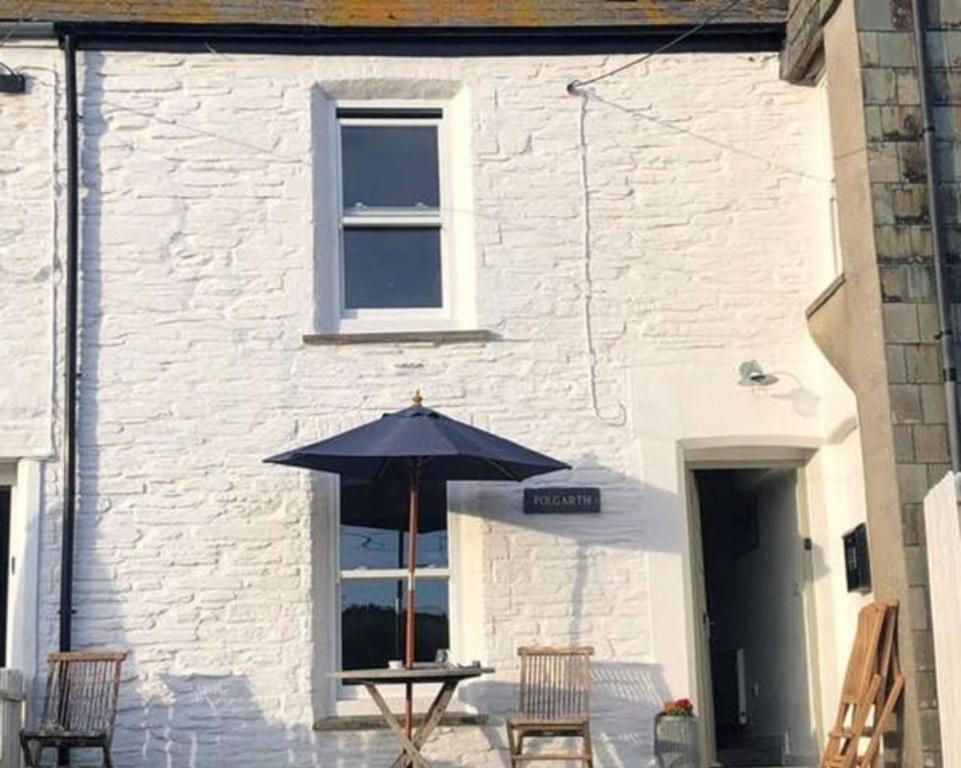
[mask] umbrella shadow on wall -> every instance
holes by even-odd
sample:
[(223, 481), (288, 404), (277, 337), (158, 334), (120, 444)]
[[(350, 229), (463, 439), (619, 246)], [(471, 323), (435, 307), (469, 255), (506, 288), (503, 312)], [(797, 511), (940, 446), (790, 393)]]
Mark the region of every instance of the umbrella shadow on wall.
[[(660, 665), (654, 664), (600, 660), (592, 662), (591, 711), (594, 756), (599, 765), (635, 766), (644, 765), (653, 758), (653, 720), (670, 696)], [(479, 681), (463, 688), (460, 700), (491, 716), (490, 726), (483, 730), (492, 750), (498, 752), (504, 765), (509, 764), (504, 719), (517, 705), (518, 683), (509, 681)], [(546, 741), (541, 747), (550, 746)]]
[[(115, 765), (180, 766), (192, 768), (224, 768), (241, 765), (267, 765), (296, 767), (355, 768), (359, 765), (390, 765), (401, 751), (396, 740), (386, 729), (359, 731), (316, 732), (306, 724), (291, 725), (266, 717), (264, 706), (270, 700), (254, 694), (249, 680), (245, 675), (199, 673), (183, 675), (161, 674), (155, 684), (141, 682), (143, 694), (124, 685), (113, 752)], [(462, 753), (451, 755), (449, 747), (482, 754), (488, 751), (481, 737), (469, 744), (446, 733), (443, 728), (428, 741), (425, 752), (434, 768), (453, 768), (464, 765)]]
[[(651, 615), (650, 593), (658, 587), (659, 574), (650, 572), (648, 553), (682, 554), (686, 533), (686, 508), (678, 494), (660, 489), (599, 463), (593, 454), (573, 460), (574, 470), (527, 482), (524, 487), (598, 487), (601, 492), (601, 514), (523, 514), (523, 488), (508, 484), (465, 487), (459, 495), (458, 512), (475, 517), (482, 528), (484, 584), (477, 586), (483, 591), (485, 646), (491, 655), (487, 659), (506, 680), (482, 680), (462, 686), (460, 699), (483, 713), (491, 713), (496, 720), (517, 707), (519, 669), (516, 648), (526, 645), (593, 645), (591, 704), (595, 753), (601, 765), (642, 765), (653, 753), (653, 719), (668, 698), (690, 692), (670, 692), (660, 664), (646, 662), (652, 655), (652, 628), (658, 618)], [(492, 747), (506, 757), (507, 749), (504, 728), (486, 730)]]
[[(486, 632), (498, 634), (499, 642), (487, 644), (499, 651), (495, 662), (516, 664), (516, 647), (534, 644), (594, 644), (600, 658), (649, 656), (652, 618), (649, 596), (658, 586), (658, 574), (651, 572), (647, 556), (653, 553), (682, 556), (686, 545), (687, 511), (679, 495), (650, 485), (598, 463), (592, 454), (575, 461), (573, 470), (526, 482), (523, 487), (510, 484), (478, 484), (463, 488), (456, 496), (455, 509), (459, 514), (477, 518), (482, 530), (478, 535), (482, 555), (483, 583), (476, 585), (484, 602)], [(524, 514), (523, 489), (552, 486), (586, 486), (600, 489), (602, 511), (598, 514)]]
[(290, 726), (269, 721), (253, 692), (247, 676), (227, 674), (190, 674), (181, 676), (162, 673), (156, 682), (140, 681), (144, 692), (122, 697), (118, 719), (119, 725), (114, 750), (115, 762), (119, 765), (148, 765), (212, 766), (244, 765), (255, 754), (258, 760), (274, 765), (310, 765), (315, 762), (309, 726), (301, 725)]

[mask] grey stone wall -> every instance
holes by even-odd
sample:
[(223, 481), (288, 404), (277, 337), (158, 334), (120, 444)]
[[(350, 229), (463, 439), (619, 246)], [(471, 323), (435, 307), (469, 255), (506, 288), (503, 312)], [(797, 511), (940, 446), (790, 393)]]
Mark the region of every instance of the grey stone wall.
[[(929, 202), (927, 198), (923, 123), (909, 2), (860, 0), (857, 11), (869, 173), (874, 215), (875, 246), (881, 289), (891, 415), (901, 503), (908, 600), (903, 613), (912, 633), (913, 657), (901, 659), (907, 674), (914, 679), (919, 713), (923, 765), (940, 765), (940, 742), (924, 536), (921, 514), (924, 495), (950, 468), (940, 354)], [(889, 749), (897, 749), (896, 737), (887, 739)]]
[[(952, 328), (961, 329), (961, 0), (928, 0), (928, 55), (931, 68), (930, 92), (933, 103), (935, 135), (935, 164), (939, 183), (949, 293), (953, 303)], [(956, 343), (955, 360), (961, 359), (961, 343)], [(955, 342), (961, 342), (961, 333), (955, 330)]]
[[(907, 583), (899, 590), (904, 600), (902, 618), (903, 641), (909, 650), (902, 662), (911, 681), (906, 702), (909, 717), (919, 716), (922, 765), (941, 765), (938, 705), (922, 512), (923, 497), (949, 470), (948, 430), (940, 348), (930, 203), (928, 197), (922, 113), (911, 0), (847, 0), (854, 5), (863, 115), (865, 127), (864, 147), (873, 216), (874, 254), (880, 286), (890, 412), (901, 513), (901, 532)], [(961, 2), (957, 0), (927, 0), (929, 58), (932, 69), (932, 97), (935, 104), (936, 162), (946, 250), (948, 288), (955, 305), (953, 326), (961, 329), (961, 159), (958, 142), (961, 131)], [(789, 10), (788, 33), (781, 75), (796, 82), (809, 81), (819, 75), (825, 25), (840, 3), (830, 0), (794, 0)], [(919, 757), (913, 747), (899, 756), (904, 764), (916, 765)], [(899, 754), (897, 736), (887, 739), (889, 761)], [(845, 74), (827, 70), (828, 87)], [(874, 530), (890, 526), (878, 518)]]

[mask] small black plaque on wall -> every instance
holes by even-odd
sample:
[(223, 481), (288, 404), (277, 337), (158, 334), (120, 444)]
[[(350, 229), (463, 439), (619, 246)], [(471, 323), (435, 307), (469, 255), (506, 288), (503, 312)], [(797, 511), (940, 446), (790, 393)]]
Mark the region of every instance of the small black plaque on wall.
[(601, 510), (600, 488), (580, 487), (548, 487), (546, 488), (532, 488), (524, 490), (523, 510), (525, 514), (598, 514)]

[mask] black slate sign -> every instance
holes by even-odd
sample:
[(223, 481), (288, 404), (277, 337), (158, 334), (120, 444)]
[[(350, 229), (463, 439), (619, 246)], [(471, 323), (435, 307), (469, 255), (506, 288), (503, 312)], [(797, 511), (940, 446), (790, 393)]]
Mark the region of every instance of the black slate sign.
[(523, 509), (525, 514), (598, 514), (601, 510), (600, 489), (588, 487), (548, 487), (524, 489)]

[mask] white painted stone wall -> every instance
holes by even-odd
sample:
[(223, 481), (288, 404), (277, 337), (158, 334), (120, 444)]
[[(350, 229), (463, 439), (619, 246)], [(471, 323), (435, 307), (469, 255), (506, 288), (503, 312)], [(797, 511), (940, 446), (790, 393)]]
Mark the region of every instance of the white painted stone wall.
[(841, 432), (834, 441), (820, 449), (807, 466), (806, 477), (809, 489), (808, 502), (811, 536), (814, 543), (813, 558), (814, 597), (818, 620), (817, 655), (821, 670), (819, 711), (825, 733), (833, 725), (846, 669), (855, 637), (857, 612), (874, 598), (872, 593), (847, 592), (842, 536), (866, 519), (864, 480), (859, 432), (855, 429), (845, 434)]
[(58, 542), (62, 495), (59, 470), (60, 428), (53, 415), (62, 405), (61, 370), (54, 361), (62, 357), (63, 151), (62, 55), (53, 41), (23, 45), (8, 39), (3, 48), (3, 63), (28, 76), (28, 93), (0, 97), (0, 339), (0, 480), (12, 486), (10, 544), (16, 567), (10, 572), (7, 643), (10, 663), (24, 673), (28, 688), (33, 686), (38, 657), (55, 642), (59, 560)]
[(950, 472), (926, 496), (924, 504), (925, 529), (931, 608), (931, 617), (937, 663), (938, 713), (940, 719), (944, 768), (958, 768), (961, 764), (961, 734), (956, 727), (961, 714), (961, 651), (958, 641), (958, 628), (961, 623), (961, 596), (958, 586), (961, 581), (961, 508), (959, 504), (958, 476)]
[[(684, 54), (664, 56), (601, 85), (586, 102), (565, 93), (567, 81), (624, 62), (621, 56), (434, 59), (83, 53), (84, 306), (80, 512), (77, 546), (77, 642), (132, 649), (115, 750), (120, 766), (380, 765), (395, 749), (385, 733), (311, 734), (313, 717), (335, 710), (326, 678), (331, 608), (320, 601), (329, 577), (322, 538), (331, 494), (307, 473), (262, 465), (263, 456), (403, 406), (416, 386), (430, 405), (571, 462), (575, 470), (540, 481), (601, 486), (604, 510), (600, 518), (524, 518), (518, 487), (467, 487), (458, 493), (452, 536), (457, 541), (454, 655), (496, 666), (498, 675), (463, 689), (462, 703), (496, 715), (493, 728), (442, 731), (426, 750), (441, 765), (504, 766), (504, 735), (497, 718), (516, 696), (516, 647), (530, 642), (588, 642), (596, 647), (595, 749), (600, 766), (639, 765), (650, 757), (652, 717), (666, 697), (692, 694), (694, 681), (683, 463), (689, 451), (747, 446), (818, 450), (853, 413), (853, 401), (807, 337), (803, 311), (832, 270), (816, 93), (779, 82), (775, 54)], [(390, 79), (455, 82), (469, 107), (477, 325), (497, 333), (497, 341), (454, 345), (304, 346), (301, 335), (314, 331), (315, 190), (311, 95), (320, 83)], [(43, 650), (55, 645), (59, 488), (54, 460), (47, 469), (40, 627)], [(781, 383), (761, 392), (737, 386), (737, 365), (750, 357), (778, 372)], [(53, 146), (53, 105), (41, 101), (17, 109), (35, 109), (41, 145)], [(0, 211), (3, 231), (15, 232), (0, 257), (38, 234)], [(597, 403), (593, 400), (583, 307), (590, 296)], [(58, 67), (53, 52), (16, 51), (11, 62)], [(37, 225), (53, 231), (54, 183), (47, 176), (45, 210)], [(50, 241), (35, 255), (37, 271), (50, 264)], [(581, 120), (586, 148), (587, 189), (582, 188)], [(826, 515), (839, 503), (816, 485)]]
[(51, 451), (51, 414), (53, 403), (54, 314), (52, 310), (57, 263), (55, 210), (58, 200), (56, 173), (57, 68), (59, 61), (56, 51), (4, 51), (4, 60), (9, 66), (22, 67), (30, 79), (29, 94), (4, 96), (0, 101), (0, 296), (0, 423), (0, 460), (32, 456), (48, 456)]

